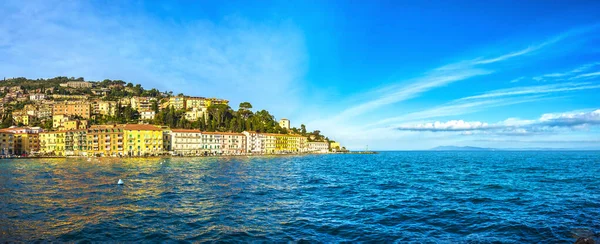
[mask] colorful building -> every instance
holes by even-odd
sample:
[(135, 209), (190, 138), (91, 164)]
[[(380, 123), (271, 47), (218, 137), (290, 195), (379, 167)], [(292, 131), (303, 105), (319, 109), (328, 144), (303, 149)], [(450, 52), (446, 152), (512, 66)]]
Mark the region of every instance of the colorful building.
[(117, 126), (123, 129), (124, 137), (124, 149), (125, 155), (134, 156), (144, 156), (159, 155), (163, 153), (163, 134), (162, 129), (158, 127), (153, 125), (133, 124), (126, 124)]
[(156, 98), (152, 97), (139, 97), (135, 96), (131, 98), (130, 99), (130, 103), (132, 108), (137, 110), (140, 111), (147, 111), (152, 110), (152, 105), (156, 100)]
[(263, 153), (266, 154), (272, 154), (276, 153), (277, 143), (277, 136), (280, 134), (265, 133), (261, 133), (263, 142), (262, 141), (263, 147)]
[(14, 150), (14, 133), (5, 129), (1, 129), (3, 130), (0, 130), (0, 155), (4, 156), (8, 155), (12, 155), (15, 153)]
[(45, 155), (64, 156), (66, 155), (65, 148), (65, 131), (55, 131), (51, 132), (43, 132), (39, 134), (40, 144), (40, 153)]
[(109, 116), (114, 116), (116, 115), (116, 111), (117, 103), (114, 101), (107, 101), (97, 100), (92, 102), (92, 113), (95, 114)]
[[(87, 144), (87, 156), (122, 156), (126, 155), (125, 152), (125, 131), (124, 127), (127, 127), (128, 125), (121, 126), (113, 125), (96, 125), (98, 126), (93, 126), (88, 129), (85, 136)], [(137, 156), (143, 155), (145, 154), (134, 154)], [(141, 146), (141, 143), (136, 144)]]
[(246, 151), (246, 137), (244, 134), (240, 133), (232, 133), (224, 132), (220, 134), (222, 134), (223, 146), (222, 145), (223, 154), (228, 155), (237, 155), (244, 154)]
[(69, 131), (65, 131), (65, 156), (87, 156), (87, 140), (86, 136), (87, 134), (87, 130), (73, 130)]
[(326, 142), (308, 142), (308, 149), (307, 147), (308, 152), (317, 153), (327, 153), (329, 150), (329, 143), (325, 141)]
[(219, 154), (219, 155), (223, 153), (223, 137), (222, 133), (218, 132), (202, 132), (201, 137), (202, 135), (202, 148), (203, 152), (209, 153), (212, 154)]
[(200, 110), (204, 109), (209, 106), (207, 104), (207, 99), (203, 97), (187, 97), (185, 100), (185, 107), (188, 111), (189, 110), (195, 109)]
[(66, 117), (73, 116), (78, 116), (86, 119), (90, 118), (91, 110), (91, 103), (84, 101), (73, 101), (75, 102), (68, 101), (63, 102), (58, 102), (53, 105), (53, 116), (62, 115)]
[(189, 121), (196, 121), (201, 118), (207, 118), (207, 108), (203, 108), (199, 109), (198, 108), (194, 108), (189, 111), (186, 111), (185, 114), (185, 118)]
[(245, 135), (246, 139), (246, 152), (248, 153), (257, 154), (261, 154), (265, 152), (264, 146), (263, 142), (265, 141), (264, 136), (265, 135), (255, 132), (243, 131), (245, 132), (241, 132)]
[(202, 134), (200, 130), (184, 129), (173, 129), (171, 130), (166, 130), (165, 133), (164, 142), (163, 140), (165, 150), (169, 151), (176, 155), (200, 155), (203, 153)]
[(279, 125), (281, 128), (288, 129), (288, 131), (291, 127), (290, 126), (290, 120), (283, 118), (279, 121)]
[(329, 141), (329, 150), (335, 152), (340, 150), (341, 148), (341, 146), (339, 142), (331, 141)]

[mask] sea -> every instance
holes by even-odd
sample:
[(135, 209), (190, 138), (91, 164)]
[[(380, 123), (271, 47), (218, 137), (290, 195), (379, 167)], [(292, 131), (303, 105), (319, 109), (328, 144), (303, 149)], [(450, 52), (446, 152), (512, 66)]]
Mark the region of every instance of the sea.
[[(330, 154), (326, 155), (170, 158), (131, 158), (125, 159), (103, 158), (33, 159), (0, 159), (0, 242), (222, 242), (303, 242), (450, 243), (573, 243), (579, 236), (600, 239), (600, 151), (406, 151), (371, 154)], [(120, 178), (125, 184), (117, 185)]]

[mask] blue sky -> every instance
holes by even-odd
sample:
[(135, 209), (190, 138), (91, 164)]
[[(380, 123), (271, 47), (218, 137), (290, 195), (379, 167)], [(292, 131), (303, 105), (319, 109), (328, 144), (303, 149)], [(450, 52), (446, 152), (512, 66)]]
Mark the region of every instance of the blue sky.
[(17, 1), (0, 1), (0, 73), (5, 77), (48, 78), (58, 76), (82, 76), (89, 80), (120, 79), (160, 89), (200, 96), (228, 98), (235, 109), (241, 101), (249, 101), (258, 109), (267, 109), (280, 118), (290, 118), (294, 127), (305, 123), (309, 130), (317, 129), (352, 149), (407, 150), (426, 149), (442, 145), (477, 146), (507, 148), (536, 147), (571, 148), (600, 148), (600, 2), (595, 1), (225, 1)]

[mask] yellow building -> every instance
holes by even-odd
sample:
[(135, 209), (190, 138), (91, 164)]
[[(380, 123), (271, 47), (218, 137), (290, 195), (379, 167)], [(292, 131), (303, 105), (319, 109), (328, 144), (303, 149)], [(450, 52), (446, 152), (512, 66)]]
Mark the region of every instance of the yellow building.
[(185, 100), (185, 108), (188, 110), (194, 109), (201, 110), (206, 108), (207, 107), (208, 107), (206, 98), (202, 97), (187, 97)]
[(97, 100), (92, 103), (92, 112), (95, 114), (110, 116), (115, 116), (117, 103), (114, 101), (107, 101)]
[(340, 150), (341, 148), (341, 146), (339, 142), (331, 141), (329, 141), (329, 150), (335, 152)]
[(167, 102), (162, 104), (161, 107), (166, 108), (170, 107), (171, 106), (176, 110), (185, 110), (186, 108), (185, 103), (186, 97), (182, 96), (175, 96), (173, 97), (169, 97), (167, 101)]
[(132, 108), (137, 110), (140, 111), (147, 111), (152, 109), (152, 105), (156, 98), (152, 97), (139, 97), (135, 96), (130, 99), (130, 103)]
[(54, 131), (52, 132), (44, 132), (40, 133), (40, 153), (47, 155), (65, 156), (65, 131)]
[(186, 111), (185, 114), (185, 118), (189, 121), (196, 121), (202, 117), (207, 118), (207, 108), (197, 109), (198, 108), (194, 108), (190, 111)]
[(62, 129), (65, 130), (80, 130), (87, 129), (88, 125), (88, 121), (86, 120), (67, 120), (69, 121), (65, 121), (62, 125)]
[(224, 99), (214, 98), (206, 98), (206, 107), (213, 105), (220, 104), (228, 105), (229, 101)]
[(98, 126), (93, 126), (87, 130), (86, 139), (87, 137), (87, 154), (91, 156), (91, 155), (100, 156), (125, 156), (124, 149), (125, 144), (124, 139), (124, 130), (122, 126), (108, 125), (100, 125)]
[(299, 135), (289, 134), (274, 134), (276, 139), (275, 146), (275, 153), (293, 153), (304, 152), (306, 146), (307, 138)]
[(0, 130), (0, 155), (13, 155), (14, 153), (14, 133), (5, 129), (1, 129), (3, 130)]
[(26, 155), (34, 154), (40, 151), (40, 147), (39, 134), (37, 133), (15, 133), (14, 135), (15, 147), (15, 154), (19, 155), (28, 154)]
[(135, 124), (126, 124), (118, 126), (118, 127), (122, 128), (124, 135), (124, 149), (125, 155), (134, 156), (158, 155), (163, 153), (163, 134), (162, 129), (156, 126), (151, 125)]
[(268, 154), (272, 154), (276, 152), (276, 144), (277, 140), (276, 136), (280, 134), (264, 133), (260, 133), (262, 142), (262, 146), (264, 149), (263, 153)]

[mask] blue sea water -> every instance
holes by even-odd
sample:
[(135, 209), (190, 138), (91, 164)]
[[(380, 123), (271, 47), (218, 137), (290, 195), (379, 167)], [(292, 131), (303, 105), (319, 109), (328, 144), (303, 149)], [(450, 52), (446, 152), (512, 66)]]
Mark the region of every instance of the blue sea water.
[[(600, 152), (385, 152), (375, 155), (322, 155), (267, 157), (114, 159), (30, 159), (0, 160), (0, 241), (120, 241), (124, 242), (203, 241), (250, 242), (258, 241), (391, 242), (485, 243), (489, 242), (572, 243), (577, 236), (597, 236), (600, 231)], [(124, 185), (117, 185), (118, 179), (123, 179)]]

